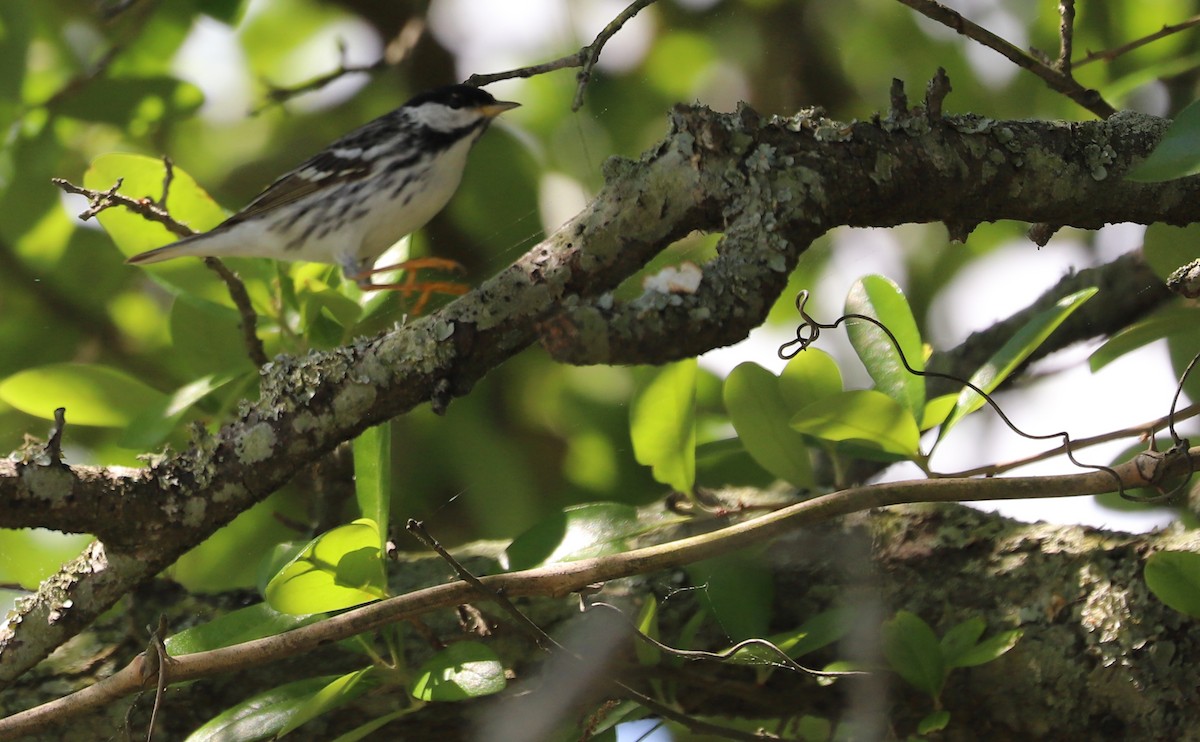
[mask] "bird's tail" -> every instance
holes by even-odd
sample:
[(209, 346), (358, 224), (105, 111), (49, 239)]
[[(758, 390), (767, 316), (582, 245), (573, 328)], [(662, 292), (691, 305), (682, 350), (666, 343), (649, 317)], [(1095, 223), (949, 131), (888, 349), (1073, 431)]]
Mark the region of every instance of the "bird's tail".
[(190, 256), (200, 256), (209, 254), (209, 250), (199, 244), (201, 240), (207, 233), (190, 236), (167, 245), (134, 255), (126, 259), (127, 264), (139, 265), (159, 262), (179, 257)]

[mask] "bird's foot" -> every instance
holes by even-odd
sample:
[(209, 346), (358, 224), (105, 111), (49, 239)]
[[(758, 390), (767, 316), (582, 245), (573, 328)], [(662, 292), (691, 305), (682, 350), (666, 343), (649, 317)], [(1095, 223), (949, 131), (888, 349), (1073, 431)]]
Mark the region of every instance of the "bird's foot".
[[(442, 258), (427, 257), (417, 258), (393, 265), (365, 270), (349, 277), (364, 291), (374, 291), (387, 290), (401, 292), (406, 299), (417, 294), (417, 299), (410, 311), (410, 315), (419, 316), (433, 294), (440, 294), (456, 296), (464, 294), (470, 289), (466, 285), (452, 281), (419, 281), (416, 272), (425, 269), (440, 270), (450, 272), (465, 273), (465, 268), (458, 262)], [(371, 282), (371, 277), (377, 273), (405, 270), (404, 280), (399, 282), (378, 284)]]

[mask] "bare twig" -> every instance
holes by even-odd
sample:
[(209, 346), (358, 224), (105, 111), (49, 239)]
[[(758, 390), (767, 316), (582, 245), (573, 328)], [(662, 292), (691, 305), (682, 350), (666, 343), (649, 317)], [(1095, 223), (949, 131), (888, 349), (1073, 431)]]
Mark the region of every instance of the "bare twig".
[(993, 33), (967, 19), (957, 12), (933, 0), (898, 0), (903, 4), (973, 40), (996, 51), (1020, 67), (1029, 71), (1041, 78), (1052, 89), (1064, 95), (1101, 118), (1108, 118), (1117, 110), (1103, 100), (1098, 91), (1085, 88), (1069, 76), (1015, 46)]
[(390, 65), (385, 56), (372, 63), (365, 65), (348, 65), (346, 61), (346, 48), (344, 42), (338, 41), (339, 63), (337, 68), (327, 73), (317, 76), (295, 86), (283, 87), (266, 82), (266, 102), (251, 112), (253, 116), (261, 113), (274, 105), (280, 104), (300, 95), (318, 90), (338, 79), (351, 74), (370, 74)]
[[(1099, 444), (1141, 436), (1152, 438), (1156, 431), (1163, 429), (1172, 419), (1177, 422), (1192, 418), (1200, 414), (1200, 402), (1168, 415), (1137, 425), (1130, 426), (1089, 437), (1071, 440), (1071, 449), (1076, 451)], [(984, 476), (993, 476), (1005, 473), (1019, 467), (1063, 455), (1067, 450), (1065, 444), (1027, 457), (998, 464), (993, 464), (957, 472), (935, 475), (949, 478)]]
[[(163, 158), (166, 169), (163, 185), (164, 201), (160, 203), (149, 197), (134, 199), (119, 193), (123, 180), (119, 179), (109, 190), (101, 191), (81, 187), (61, 178), (51, 178), (52, 182), (66, 192), (86, 196), (90, 206), (78, 216), (83, 221), (89, 220), (108, 208), (119, 206), (140, 215), (149, 221), (160, 223), (179, 237), (187, 237), (196, 234), (195, 230), (171, 217), (165, 208), (165, 198), (173, 178), (173, 167), (169, 159)], [(240, 315), (244, 341), (249, 355), (256, 365), (263, 366), (268, 360), (261, 341), (256, 335), (257, 319), (243, 282), (217, 258), (205, 257), (204, 263), (222, 278)]]
[(1058, 59), (1055, 66), (1058, 71), (1068, 77), (1072, 75), (1071, 60), (1073, 45), (1073, 29), (1075, 17), (1075, 0), (1059, 0), (1060, 24), (1060, 50)]
[(1109, 50), (1103, 50), (1095, 52), (1089, 51), (1085, 57), (1074, 62), (1074, 66), (1078, 67), (1098, 61), (1111, 61), (1129, 52), (1148, 44), (1174, 34), (1191, 28), (1200, 25), (1200, 14), (1175, 25), (1164, 26), (1158, 31)]
[(635, 0), (601, 30), (591, 44), (583, 47), (576, 53), (545, 63), (497, 73), (471, 75), (465, 82), (469, 85), (482, 86), (501, 80), (516, 78), (528, 78), (561, 69), (579, 67), (577, 78), (578, 84), (571, 111), (577, 111), (582, 107), (584, 91), (591, 77), (592, 71), (598, 60), (604, 46), (623, 26), (627, 22), (643, 9), (657, 0)]
[[(1115, 491), (1116, 487), (1108, 473), (1095, 471), (1070, 475), (1008, 478), (920, 480), (861, 486), (811, 498), (786, 508), (712, 532), (617, 554), (478, 578), (490, 599), (540, 596), (563, 596), (612, 579), (670, 569), (762, 543), (792, 530), (863, 510), (905, 503), (983, 501), (1092, 495)], [(480, 588), (466, 582), (441, 584), (353, 609), (323, 621), (280, 634), (222, 648), (172, 658), (170, 682), (177, 683), (240, 670), (296, 656), (361, 633), (441, 608), (450, 608), (480, 597)], [(140, 655), (126, 667), (91, 687), (0, 720), (0, 739), (29, 734), (65, 720), (112, 704), (115, 699), (138, 692), (142, 685), (144, 656)], [(1200, 447), (1147, 465), (1140, 456), (1113, 469), (1125, 488), (1145, 487), (1185, 473), (1200, 459)]]

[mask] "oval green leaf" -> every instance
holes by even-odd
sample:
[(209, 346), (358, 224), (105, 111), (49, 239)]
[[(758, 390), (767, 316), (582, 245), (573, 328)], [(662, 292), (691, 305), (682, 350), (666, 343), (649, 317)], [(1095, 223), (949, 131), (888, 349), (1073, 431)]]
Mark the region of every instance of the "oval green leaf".
[(1181, 551), (1161, 551), (1153, 554), (1147, 559), (1144, 574), (1145, 580), (1151, 592), (1165, 604), (1175, 610), (1193, 617), (1200, 617), (1200, 554)]
[(288, 614), (308, 614), (343, 609), (386, 597), (386, 584), (380, 546), (380, 532), (374, 521), (365, 518), (331, 530), (313, 540), (272, 578), (265, 589), (265, 598), (274, 609)]
[(971, 667), (981, 665), (996, 659), (1013, 648), (1023, 635), (1023, 631), (1019, 629), (1013, 629), (998, 634), (980, 642), (949, 662), (948, 667)]
[(516, 571), (549, 564), (620, 553), (628, 548), (628, 539), (645, 531), (645, 526), (639, 522), (636, 507), (619, 503), (599, 502), (570, 507), (539, 522), (518, 536), (506, 550), (507, 568)]
[(850, 443), (861, 449), (904, 458), (919, 457), (919, 431), (915, 420), (909, 412), (889, 396), (875, 390), (859, 390), (846, 392), (814, 402), (803, 409), (792, 418), (791, 424), (794, 429), (818, 439), (834, 443)]
[(451, 645), (423, 664), (419, 670), (410, 690), (411, 695), (418, 700), (448, 702), (477, 698), (500, 692), (507, 686), (503, 666), (495, 653), (485, 645), (477, 642), (463, 641)]
[(275, 737), (280, 738), (311, 720), (325, 713), (346, 704), (371, 689), (374, 685), (375, 667), (369, 666), (336, 678), (302, 701)]
[(0, 399), (22, 412), (42, 419), (53, 420), (55, 408), (66, 407), (66, 424), (124, 428), (141, 415), (166, 403), (165, 395), (126, 373), (109, 367), (92, 364), (61, 363), (23, 370), (0, 382)]
[(1171, 180), (1200, 173), (1200, 100), (1190, 104), (1180, 111), (1158, 144), (1146, 159), (1131, 170), (1125, 177), (1129, 180), (1140, 182), (1158, 182)]
[(361, 514), (376, 523), (380, 538), (379, 545), (382, 550), (386, 545), (390, 512), (392, 475), (391, 470), (392, 452), (391, 423), (384, 423), (364, 430), (353, 442), (353, 455), (356, 499)]
[(662, 367), (646, 383), (642, 384), (631, 407), (631, 436), (636, 460), (641, 464), (650, 467), (655, 480), (684, 493), (692, 493), (695, 481), (695, 420), (696, 360), (692, 358)]
[(746, 450), (755, 461), (774, 476), (802, 489), (812, 486), (814, 480), (809, 454), (802, 435), (789, 426), (791, 414), (787, 409), (779, 389), (779, 379), (761, 366), (747, 362), (736, 367), (725, 380), (723, 388), (724, 403), (733, 425)]
[(308, 698), (332, 681), (337, 676), (327, 676), (304, 679), (280, 686), (256, 695), (228, 709), (207, 722), (187, 737), (186, 742), (227, 742), (231, 740), (255, 740), (269, 738), (277, 733), (293, 717)]
[(923, 619), (907, 611), (899, 611), (892, 620), (883, 625), (883, 652), (893, 670), (914, 687), (932, 697), (938, 696), (945, 680), (946, 670), (939, 642), (932, 629)]
[(177, 656), (212, 650), (282, 633), (319, 620), (320, 615), (291, 615), (277, 612), (264, 602), (236, 610), (207, 622), (193, 627), (167, 637), (164, 642), (169, 655)]
[(785, 404), (790, 412), (795, 413), (814, 402), (840, 393), (843, 389), (843, 380), (836, 362), (828, 353), (816, 348), (809, 348), (793, 357), (787, 364), (779, 377), (779, 390)]
[(896, 343), (880, 328), (868, 322), (851, 319), (846, 324), (849, 340), (875, 383), (877, 390), (886, 394), (907, 409), (915, 419), (923, 414), (925, 403), (925, 379), (907, 370), (904, 362), (917, 371), (924, 370), (924, 350), (915, 319), (904, 295), (897, 284), (884, 276), (872, 275), (861, 279), (852, 286), (845, 303), (845, 312), (864, 315), (880, 322), (894, 335)]

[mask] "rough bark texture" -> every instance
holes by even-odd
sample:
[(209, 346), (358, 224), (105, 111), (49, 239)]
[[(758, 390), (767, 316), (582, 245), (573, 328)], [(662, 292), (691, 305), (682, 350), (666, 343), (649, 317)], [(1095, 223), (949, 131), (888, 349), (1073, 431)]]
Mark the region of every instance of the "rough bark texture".
[[(761, 563), (773, 577), (772, 629), (790, 629), (838, 601), (851, 604), (855, 630), (841, 645), (801, 659), (811, 665), (846, 657), (879, 663), (879, 624), (902, 608), (920, 615), (940, 634), (963, 620), (977, 616), (987, 622), (986, 636), (1017, 627), (1025, 633), (1014, 649), (993, 663), (952, 672), (942, 697), (951, 718), (947, 740), (1001, 740), (1029, 738), (1195, 739), (1200, 723), (1200, 638), (1195, 621), (1168, 609), (1147, 592), (1142, 576), (1145, 557), (1160, 549), (1200, 549), (1200, 537), (1180, 529), (1138, 536), (1067, 526), (1019, 523), (959, 506), (896, 506), (785, 535), (761, 551)], [(809, 714), (860, 724), (866, 740), (909, 731), (931, 708), (930, 700), (887, 672), (822, 688), (808, 676), (777, 670), (761, 685), (752, 669), (702, 661), (650, 671), (635, 668), (632, 637), (623, 637), (607, 654), (627, 662), (621, 674), (632, 686), (646, 688), (651, 678), (674, 685), (681, 704), (689, 713), (773, 718)], [(85, 685), (136, 655), (144, 635), (130, 636), (131, 616), (111, 615), (0, 697), (0, 713), (9, 713)], [(179, 738), (227, 706), (280, 683), (301, 677), (348, 671), (345, 652), (329, 651), (230, 678), (217, 678), (169, 691), (160, 732), (165, 740)], [(654, 574), (607, 585), (597, 598), (630, 607), (654, 594), (661, 605), (662, 641), (676, 643), (683, 625), (705, 602), (704, 590), (692, 590), (681, 574)], [(388, 728), (412, 739), (466, 739), (475, 723), (495, 723), (497, 706), (489, 704), (435, 704)], [(160, 580), (138, 594), (136, 620), (150, 621), (161, 609), (179, 627), (206, 620), (247, 600), (243, 593), (195, 599)], [(479, 604), (497, 632), (488, 642), (519, 673), (514, 684), (548, 685), (537, 679), (545, 656), (493, 605)], [(100, 716), (86, 717), (32, 739), (88, 739), (118, 735), (130, 699), (122, 699)], [(304, 730), (312, 738), (329, 738), (362, 722), (364, 713), (379, 714), (402, 706), (399, 697), (371, 697)], [(578, 599), (522, 601), (520, 606), (547, 631), (558, 634), (578, 616)], [(448, 570), (438, 561), (422, 557), (397, 568), (410, 586), (445, 580)], [(448, 610), (425, 619), (430, 633), (445, 642), (464, 637)], [(707, 649), (722, 649), (729, 641), (711, 621), (699, 638)], [(433, 651), (427, 642), (410, 641), (408, 661), (416, 666)], [(151, 701), (147, 693), (132, 717), (136, 729), (145, 727)], [(481, 573), (495, 568), (477, 558), (467, 563)], [(514, 695), (498, 705), (522, 708)]]
[[(966, 234), (977, 222), (1007, 219), (1091, 228), (1122, 221), (1184, 224), (1200, 219), (1200, 183), (1193, 179), (1156, 184), (1125, 182), (1119, 176), (1153, 147), (1167, 122), (1124, 112), (1102, 122), (996, 121), (977, 116), (929, 117), (921, 110), (864, 122), (841, 123), (809, 110), (790, 118), (764, 120), (748, 108), (731, 115), (682, 106), (673, 112), (669, 134), (637, 162), (614, 159), (606, 163), (606, 187), (581, 214), (500, 274), (433, 316), (350, 346), (301, 358), (279, 357), (263, 368), (262, 395), (215, 435), (194, 440), (192, 448), (140, 470), (99, 470), (48, 463), (34, 451), (22, 460), (0, 461), (0, 525), (96, 533), (101, 539), (18, 608), (18, 615), (0, 631), (0, 684), (10, 683), (191, 547), (284, 484), (304, 465), (374, 425), (429, 401), (438, 409), (465, 393), (488, 371), (538, 340), (558, 358), (572, 363), (658, 363), (738, 341), (762, 321), (809, 242), (836, 225), (889, 226), (909, 222), (945, 221), (954, 234)], [(609, 292), (670, 243), (695, 230), (724, 233), (717, 259), (703, 266), (704, 280), (694, 294), (647, 293), (632, 302), (615, 302)]]

